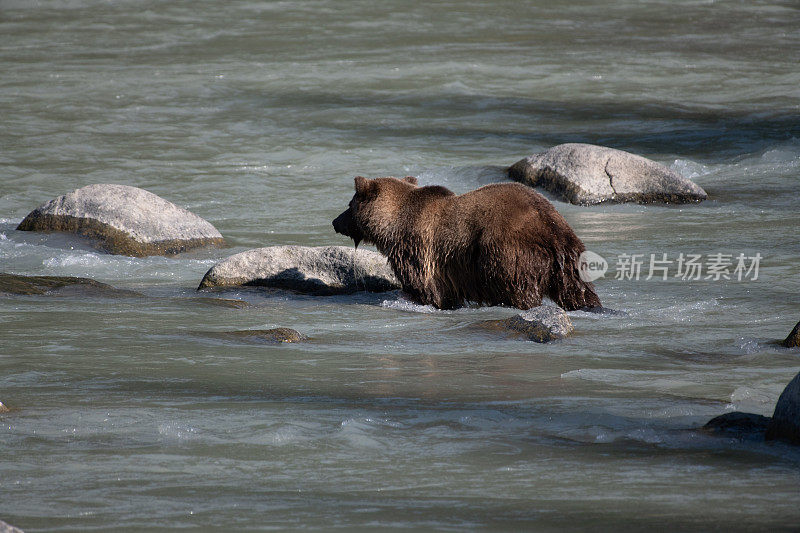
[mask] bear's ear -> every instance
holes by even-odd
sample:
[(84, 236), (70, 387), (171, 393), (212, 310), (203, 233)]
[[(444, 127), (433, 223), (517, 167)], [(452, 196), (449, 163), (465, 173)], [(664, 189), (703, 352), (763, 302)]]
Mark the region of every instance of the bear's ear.
[(411, 176), (407, 176), (403, 178), (403, 181), (407, 182), (413, 185), (418, 185), (418, 181), (416, 177)]
[(370, 180), (361, 176), (354, 177), (354, 181), (356, 194), (365, 195), (370, 188), (371, 183)]

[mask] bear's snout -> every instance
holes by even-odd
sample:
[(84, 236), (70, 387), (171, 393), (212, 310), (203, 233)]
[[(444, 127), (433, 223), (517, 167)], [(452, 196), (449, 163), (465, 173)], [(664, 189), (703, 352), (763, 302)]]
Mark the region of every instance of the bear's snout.
[(335, 232), (346, 236), (350, 236), (348, 231), (348, 227), (352, 224), (352, 216), (349, 208), (337, 217), (332, 222)]
[(351, 238), (354, 241), (356, 249), (362, 238), (361, 234), (356, 225), (352, 214), (352, 210), (349, 208), (336, 217), (332, 222), (335, 232)]

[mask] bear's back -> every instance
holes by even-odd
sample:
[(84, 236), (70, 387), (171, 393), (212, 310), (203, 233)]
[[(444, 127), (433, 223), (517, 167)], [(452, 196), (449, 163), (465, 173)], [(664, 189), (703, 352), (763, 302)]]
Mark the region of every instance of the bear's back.
[(583, 251), (583, 246), (567, 222), (546, 198), (529, 187), (518, 183), (500, 183), (487, 185), (454, 198), (448, 224), (447, 233), (461, 235), (457, 238), (464, 243), (471, 238), (479, 238), (484, 242), (496, 245), (502, 243), (507, 249), (542, 247), (553, 250), (576, 249)]

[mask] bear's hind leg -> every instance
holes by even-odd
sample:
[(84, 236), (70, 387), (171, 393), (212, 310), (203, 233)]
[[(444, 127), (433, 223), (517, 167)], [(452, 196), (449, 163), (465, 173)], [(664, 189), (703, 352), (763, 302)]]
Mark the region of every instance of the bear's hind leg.
[(601, 307), (601, 302), (591, 283), (583, 281), (580, 277), (577, 258), (568, 257), (553, 267), (549, 287), (548, 296), (558, 305), (565, 310), (570, 311), (590, 308)]

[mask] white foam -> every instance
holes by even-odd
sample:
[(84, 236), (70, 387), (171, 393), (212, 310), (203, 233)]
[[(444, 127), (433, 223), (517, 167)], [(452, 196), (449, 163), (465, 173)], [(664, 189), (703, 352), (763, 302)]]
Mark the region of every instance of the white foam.
[(438, 310), (433, 305), (423, 305), (412, 302), (400, 296), (397, 300), (385, 300), (381, 302), (381, 307), (403, 311), (418, 313), (446, 313), (447, 311)]
[(368, 435), (374, 431), (374, 420), (367, 418), (350, 418), (341, 422), (339, 435), (352, 447), (362, 449), (379, 449), (386, 447), (380, 440)]
[(783, 163), (790, 167), (794, 167), (800, 165), (800, 139), (795, 138), (790, 141), (780, 145), (763, 153), (761, 157), (762, 161), (770, 163)]
[(691, 161), (692, 160), (677, 159), (669, 168), (687, 179), (693, 179), (710, 173), (711, 171), (707, 166)]
[(77, 266), (82, 267), (93, 267), (102, 263), (103, 261), (98, 254), (92, 253), (85, 254), (68, 254), (66, 255), (53, 257), (43, 260), (42, 265), (48, 268), (54, 268), (73, 267)]
[(168, 422), (158, 425), (158, 434), (170, 440), (186, 441), (197, 437), (198, 431), (196, 428), (178, 423), (174, 422)]
[(770, 390), (745, 386), (742, 386), (735, 389), (731, 396), (731, 402), (727, 407), (736, 411), (751, 412), (762, 414), (771, 414), (776, 400)]

